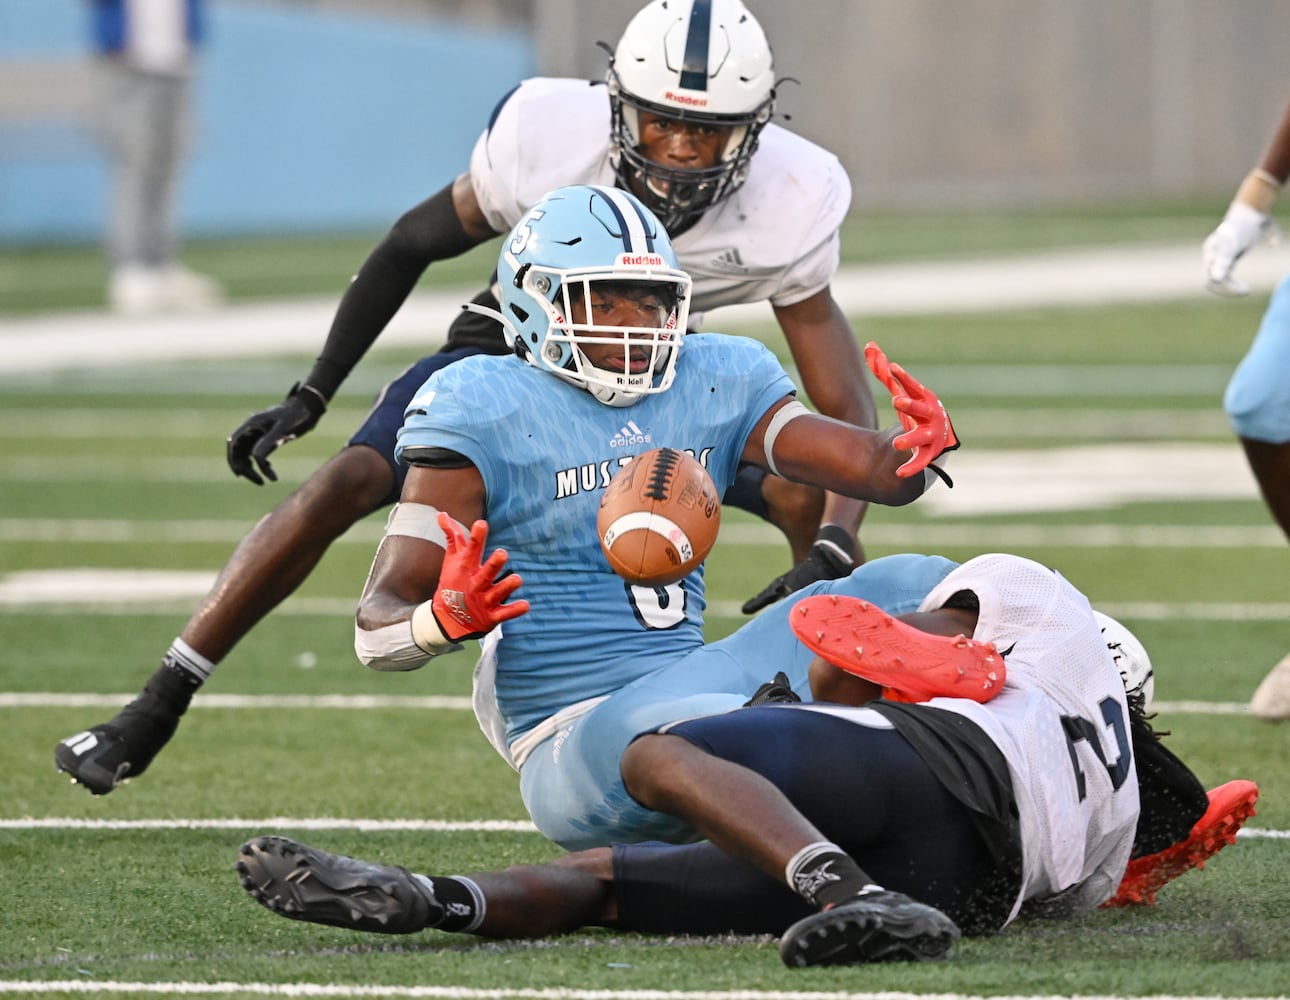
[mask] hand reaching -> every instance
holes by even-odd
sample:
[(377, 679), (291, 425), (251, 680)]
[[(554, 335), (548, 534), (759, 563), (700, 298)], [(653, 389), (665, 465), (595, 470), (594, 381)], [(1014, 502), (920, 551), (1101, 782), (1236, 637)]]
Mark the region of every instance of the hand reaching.
[(837, 579), (850, 573), (856, 564), (857, 540), (853, 535), (837, 525), (829, 524), (821, 528), (806, 557), (789, 570), (773, 580), (756, 595), (742, 605), (743, 614), (753, 614), (811, 583), (821, 580)]
[(296, 383), (289, 392), (284, 401), (255, 414), (242, 423), (227, 439), (227, 461), (234, 474), (248, 479), (257, 485), (263, 485), (266, 478), (276, 482), (277, 476), (267, 459), (269, 455), (280, 446), (305, 434), (314, 428), (326, 410), (326, 401), (316, 389)]
[(1223, 220), (1204, 242), (1202, 252), (1207, 289), (1214, 293), (1226, 297), (1240, 297), (1249, 293), (1248, 284), (1232, 275), (1235, 265), (1242, 256), (1261, 241), (1273, 244), (1279, 242), (1280, 231), (1273, 217), (1240, 201), (1233, 201)]
[(436, 622), (445, 637), (454, 643), (469, 639), (478, 639), (502, 622), (526, 614), (530, 604), (521, 598), (509, 604), (503, 602), (523, 583), (519, 574), (505, 572), (508, 555), (504, 549), (496, 549), (485, 560), (483, 556), (488, 534), (487, 521), (476, 520), (468, 534), (449, 514), (440, 511), (437, 522), (446, 534), (446, 550), (431, 608)]
[(865, 348), (865, 359), (869, 368), (892, 395), (893, 406), (905, 432), (893, 440), (894, 448), (913, 451), (913, 456), (897, 469), (897, 476), (908, 478), (926, 470), (935, 474), (952, 486), (952, 482), (942, 468), (931, 463), (943, 455), (958, 448), (960, 444), (944, 406), (934, 392), (921, 384), (899, 365), (891, 362), (876, 343), (870, 341)]

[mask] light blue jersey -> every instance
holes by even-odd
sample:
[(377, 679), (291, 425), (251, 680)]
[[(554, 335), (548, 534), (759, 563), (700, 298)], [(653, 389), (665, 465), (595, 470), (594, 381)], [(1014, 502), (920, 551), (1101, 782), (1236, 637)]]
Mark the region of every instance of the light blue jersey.
[[(596, 515), (601, 492), (620, 465), (648, 448), (667, 446), (692, 452), (705, 464), (721, 493), (730, 485), (750, 429), (774, 403), (794, 390), (776, 359), (758, 342), (716, 334), (686, 335), (672, 387), (624, 409), (605, 406), (586, 393), (513, 357), (476, 356), (464, 359), (432, 375), (410, 405), (397, 448), (442, 447), (464, 454), (479, 469), (485, 484), (490, 547), (505, 547), (532, 609), (488, 634), (476, 675), (476, 706), (482, 729), (520, 772), (520, 794), (538, 829), (570, 851), (622, 841), (694, 839), (694, 832), (676, 818), (644, 809), (627, 795), (618, 769), (622, 752), (635, 736), (666, 723), (737, 708), (778, 671), (785, 671), (795, 692), (806, 694), (810, 651), (795, 638), (786, 620), (792, 600), (773, 605), (723, 641), (703, 644), (704, 586), (701, 567), (676, 586), (655, 589), (629, 586), (609, 568), (598, 541)], [(938, 557), (902, 555), (867, 562), (847, 578), (810, 584), (799, 596), (831, 591), (868, 599), (892, 613), (911, 612), (956, 564)]]
[(603, 556), (596, 527), (599, 500), (612, 475), (640, 452), (663, 446), (694, 453), (713, 476), (719, 495), (732, 483), (744, 444), (754, 425), (773, 404), (796, 390), (778, 362), (758, 341), (713, 334), (686, 336), (672, 387), (626, 408), (613, 408), (514, 357), (473, 356), (432, 375), (409, 406), (395, 455), (409, 446), (440, 446), (463, 454), (479, 469), (485, 484), (490, 547), (504, 547), (524, 582), (519, 594), (530, 602), (530, 613), (503, 625), (496, 649), (496, 694), (508, 743), (563, 708), (616, 690), (703, 643), (704, 584), (701, 567), (678, 584), (664, 588), (632, 587), (615, 574)]

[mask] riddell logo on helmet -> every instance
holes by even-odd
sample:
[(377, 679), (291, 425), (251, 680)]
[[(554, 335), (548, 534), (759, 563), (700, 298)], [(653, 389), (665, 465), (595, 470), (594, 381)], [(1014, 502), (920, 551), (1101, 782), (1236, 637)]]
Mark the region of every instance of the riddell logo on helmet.
[(617, 264), (623, 266), (640, 266), (663, 267), (666, 263), (662, 256), (655, 254), (620, 254), (617, 259)]
[(685, 94), (681, 94), (668, 90), (663, 95), (665, 100), (671, 101), (680, 104), (696, 107), (706, 107), (710, 101), (705, 97), (696, 97)]

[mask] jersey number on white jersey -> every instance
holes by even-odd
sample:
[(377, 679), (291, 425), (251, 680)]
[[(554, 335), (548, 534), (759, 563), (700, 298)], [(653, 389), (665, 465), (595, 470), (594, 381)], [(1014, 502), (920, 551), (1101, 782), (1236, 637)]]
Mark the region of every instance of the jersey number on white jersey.
[(1127, 778), (1132, 764), (1132, 752), (1122, 706), (1113, 697), (1107, 697), (1099, 703), (1104, 724), (1101, 731), (1111, 728), (1118, 750), (1116, 761), (1109, 763), (1101, 741), (1099, 726), (1081, 716), (1063, 716), (1062, 721), (1066, 736), (1071, 763), (1075, 774), (1080, 801), (1085, 800), (1087, 778), (1078, 760), (1077, 743), (1085, 741), (1106, 770), (1114, 790), (1119, 790)]

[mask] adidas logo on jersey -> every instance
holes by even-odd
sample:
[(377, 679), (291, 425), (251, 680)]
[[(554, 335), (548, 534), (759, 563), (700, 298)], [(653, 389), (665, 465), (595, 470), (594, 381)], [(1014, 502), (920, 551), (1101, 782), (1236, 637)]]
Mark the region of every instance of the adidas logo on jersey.
[(611, 447), (635, 446), (652, 442), (651, 436), (636, 425), (634, 421), (630, 421), (627, 425), (623, 426), (609, 442)]
[(712, 260), (712, 265), (716, 270), (728, 273), (742, 274), (747, 273), (748, 269), (744, 264), (738, 248), (732, 247), (715, 256)]

